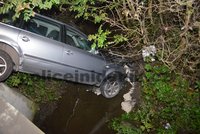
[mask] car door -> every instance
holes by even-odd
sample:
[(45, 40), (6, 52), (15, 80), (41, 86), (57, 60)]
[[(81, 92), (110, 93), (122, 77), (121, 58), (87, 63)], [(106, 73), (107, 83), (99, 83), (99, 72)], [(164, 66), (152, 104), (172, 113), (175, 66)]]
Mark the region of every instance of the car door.
[(102, 74), (105, 72), (103, 72), (105, 69), (105, 62), (103, 58), (97, 55), (95, 55), (91, 53), (89, 53), (88, 47), (83, 47), (80, 43), (78, 39), (78, 38), (82, 38), (80, 34), (73, 30), (68, 28), (69, 29), (66, 29), (65, 41), (66, 45), (64, 46), (63, 55), (63, 63), (68, 66), (70, 67), (72, 73), (68, 75), (70, 79), (76, 82), (88, 84), (97, 84), (102, 81), (101, 80)]
[(18, 37), (18, 43), (20, 46), (22, 50), (23, 54), (23, 63), (21, 67), (21, 71), (32, 73), (35, 73), (41, 75), (46, 75), (50, 76), (54, 72), (59, 72), (60, 64), (62, 61), (63, 44), (60, 42), (61, 38), (61, 25), (49, 21), (38, 17), (34, 17), (36, 18), (33, 18), (28, 22), (24, 24), (23, 29), (20, 33)]

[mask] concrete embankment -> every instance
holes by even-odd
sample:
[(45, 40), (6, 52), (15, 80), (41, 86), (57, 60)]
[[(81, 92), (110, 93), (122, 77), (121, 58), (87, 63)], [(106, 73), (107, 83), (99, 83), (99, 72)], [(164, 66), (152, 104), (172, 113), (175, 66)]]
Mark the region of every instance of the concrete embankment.
[(4, 84), (2, 83), (0, 83), (0, 134), (44, 134), (41, 130), (34, 125), (31, 121), (33, 118), (35, 113), (36, 107), (34, 103), (27, 98), (16, 91), (12, 89), (11, 89)]

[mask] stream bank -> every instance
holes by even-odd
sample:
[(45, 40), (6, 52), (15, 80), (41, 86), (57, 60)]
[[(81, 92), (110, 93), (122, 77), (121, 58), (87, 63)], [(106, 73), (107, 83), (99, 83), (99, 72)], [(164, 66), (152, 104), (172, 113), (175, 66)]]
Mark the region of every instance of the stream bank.
[(117, 96), (111, 99), (107, 99), (100, 95), (98, 96), (91, 91), (87, 91), (95, 87), (74, 83), (67, 83), (66, 81), (66, 85), (65, 90), (67, 91), (63, 94), (61, 99), (56, 103), (47, 104), (42, 106), (39, 113), (35, 116), (34, 122), (41, 130), (48, 134), (52, 134), (56, 133), (63, 134), (71, 133), (74, 134), (78, 133), (87, 134), (114, 134), (113, 130), (109, 129), (108, 126), (109, 121), (113, 118), (119, 116), (124, 113), (121, 109), (121, 105), (120, 105), (123, 100), (123, 94), (127, 92), (127, 88), (130, 86), (126, 86), (124, 90)]

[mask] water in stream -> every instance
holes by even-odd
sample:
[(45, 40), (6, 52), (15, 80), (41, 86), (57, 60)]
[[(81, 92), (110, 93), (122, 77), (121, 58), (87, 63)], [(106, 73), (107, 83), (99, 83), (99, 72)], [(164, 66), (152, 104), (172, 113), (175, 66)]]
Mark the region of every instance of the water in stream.
[[(123, 94), (128, 90), (123, 90), (120, 94), (112, 99), (106, 99), (101, 95), (97, 96), (92, 91), (85, 91), (94, 87), (90, 86), (73, 83), (68, 83), (66, 87), (64, 87), (66, 91), (58, 102), (58, 103), (53, 106), (55, 108), (48, 108), (44, 110), (36, 116), (35, 121), (36, 125), (47, 134), (115, 134), (108, 126), (108, 121), (114, 117), (118, 116), (124, 112), (121, 109), (121, 103), (123, 99)], [(45, 113), (50, 113), (46, 115)]]

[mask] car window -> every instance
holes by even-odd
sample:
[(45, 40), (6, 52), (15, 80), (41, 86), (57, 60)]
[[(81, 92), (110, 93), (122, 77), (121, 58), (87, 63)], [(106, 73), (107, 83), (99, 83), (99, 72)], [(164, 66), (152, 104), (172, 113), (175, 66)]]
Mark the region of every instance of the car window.
[(82, 49), (87, 50), (89, 51), (91, 48), (91, 43), (87, 40), (86, 39), (79, 36), (76, 36), (76, 40), (78, 41), (79, 47), (80, 45)]
[(0, 14), (0, 21), (8, 24), (9, 23), (11, 22), (11, 18), (10, 18), (9, 14)]
[(21, 22), (21, 18), (18, 18), (14, 20), (12, 19), (13, 15), (13, 12), (11, 12), (4, 14), (0, 14), (0, 22), (2, 22), (13, 26), (20, 27)]
[(65, 43), (81, 49), (89, 51), (91, 50), (91, 43), (86, 39), (80, 36), (74, 32), (72, 32), (68, 30), (66, 32), (66, 37), (65, 41), (66, 39)]
[(60, 26), (47, 22), (49, 21), (45, 21), (35, 18), (30, 19), (28, 22), (25, 23), (24, 28), (26, 30), (37, 34), (40, 35), (50, 38), (54, 40), (55, 40), (59, 41), (60, 39)]

